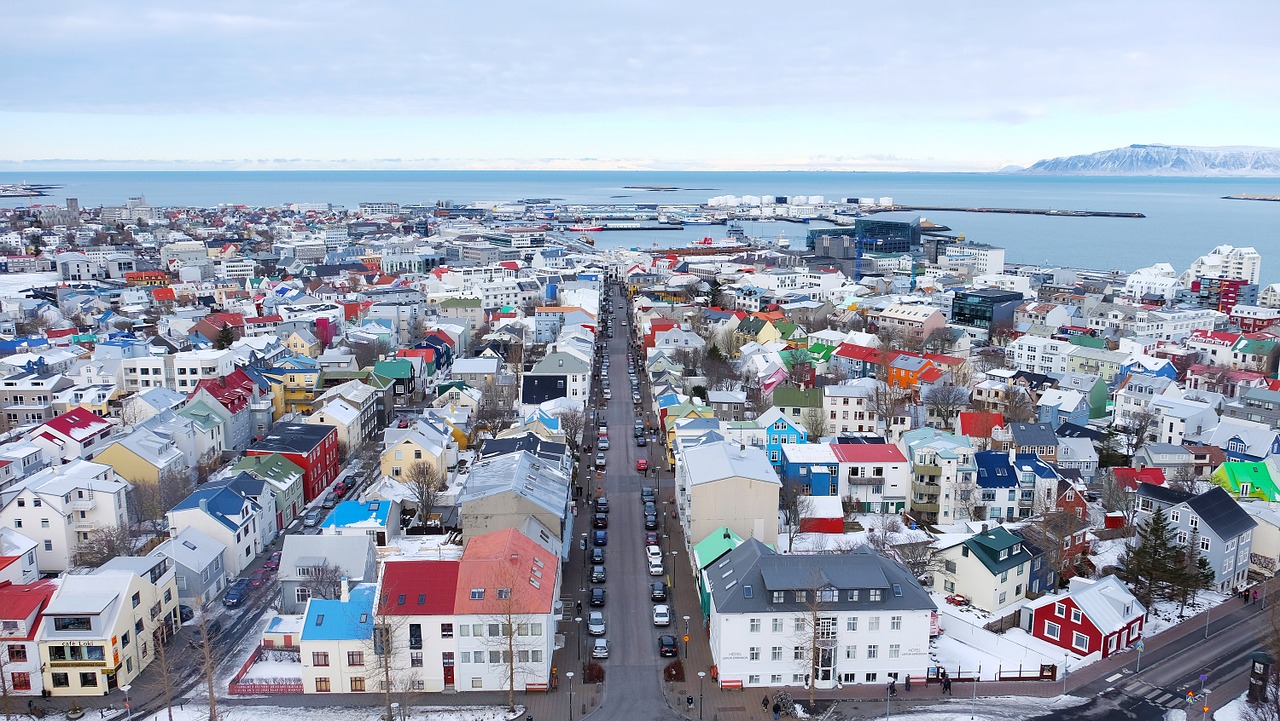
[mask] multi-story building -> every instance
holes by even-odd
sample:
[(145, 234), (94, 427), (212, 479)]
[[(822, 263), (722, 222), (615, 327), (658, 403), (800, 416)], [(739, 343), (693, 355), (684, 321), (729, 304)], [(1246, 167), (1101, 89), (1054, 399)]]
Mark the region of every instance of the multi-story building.
[(1066, 341), (1024, 334), (1010, 343), (1005, 348), (1006, 359), (1018, 369), (1049, 375), (1060, 375), (1067, 372), (1070, 353), (1077, 347)]
[(0, 585), (0, 660), (4, 661), (0, 665), (4, 678), (0, 684), (6, 695), (29, 696), (41, 695), (44, 690), (40, 653), (37, 635), (44, 611), (57, 588), (54, 581), (42, 581), (35, 585)]
[(1021, 292), (1000, 290), (995, 288), (983, 288), (981, 289), (957, 291), (953, 299), (950, 319), (952, 324), (990, 330), (993, 324), (1012, 327), (1014, 311), (1025, 301)]
[(708, 626), (712, 656), (724, 687), (765, 687), (802, 686), (809, 682), (822, 689), (845, 684), (881, 684), (910, 675), (920, 676), (931, 663), (928, 654), (931, 619), (937, 608), (907, 568), (864, 547), (847, 554), (807, 555), (778, 555), (757, 538), (749, 538), (724, 556), (703, 578), (708, 594)]
[(34, 372), (24, 371), (5, 376), (0, 381), (0, 409), (3, 413), (0, 423), (0, 428), (6, 430), (43, 423), (55, 416), (54, 401), (57, 394), (75, 386), (74, 381), (59, 373)]
[(1187, 493), (1163, 486), (1141, 483), (1137, 490), (1137, 511), (1135, 524), (1146, 524), (1157, 510), (1162, 511), (1175, 535), (1175, 542), (1180, 548), (1196, 542), (1200, 556), (1207, 559), (1214, 573), (1214, 588), (1220, 593), (1227, 593), (1245, 584), (1249, 567), (1253, 532), (1258, 523), (1221, 487), (1215, 485), (1201, 495)]
[(1229, 245), (1220, 245), (1211, 250), (1209, 254), (1200, 257), (1193, 261), (1189, 269), (1181, 275), (1183, 287), (1191, 287), (1192, 283), (1203, 278), (1222, 278), (1243, 280), (1256, 285), (1260, 278), (1261, 256), (1253, 247), (1236, 248)]
[(128, 524), (127, 493), (130, 486), (119, 478), (110, 466), (86, 461), (74, 461), (65, 465), (40, 471), (6, 489), (0, 496), (0, 525), (14, 529), (37, 542), (37, 563), (41, 573), (58, 573), (72, 567), (72, 554), (76, 546), (98, 528)]
[(279, 453), (303, 470), (303, 499), (308, 503), (321, 495), (326, 488), (336, 479), (341, 466), (338, 448), (338, 436), (336, 428), (320, 424), (294, 423), (280, 423), (275, 425), (267, 435), (259, 439), (245, 452), (247, 456), (255, 456)]
[(923, 428), (904, 433), (902, 443), (910, 460), (913, 477), (911, 488), (911, 513), (925, 522), (944, 524), (972, 520), (977, 498), (977, 467), (974, 462), (974, 449), (968, 437), (953, 435), (937, 429)]

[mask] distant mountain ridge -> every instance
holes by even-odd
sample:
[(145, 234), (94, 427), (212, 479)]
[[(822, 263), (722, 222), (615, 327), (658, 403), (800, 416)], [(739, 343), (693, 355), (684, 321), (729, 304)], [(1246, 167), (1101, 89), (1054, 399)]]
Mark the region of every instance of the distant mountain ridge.
[(1280, 176), (1280, 148), (1256, 147), (1192, 147), (1151, 144), (1135, 144), (1130, 146), (1088, 154), (1042, 160), (1019, 172), (1038, 174), (1128, 176)]

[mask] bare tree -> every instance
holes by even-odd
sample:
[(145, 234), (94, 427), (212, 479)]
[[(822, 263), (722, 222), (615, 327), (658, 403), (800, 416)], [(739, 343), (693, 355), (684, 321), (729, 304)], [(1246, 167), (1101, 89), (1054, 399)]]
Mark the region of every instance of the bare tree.
[(784, 482), (781, 493), (781, 507), (784, 525), (788, 539), (788, 547), (792, 548), (797, 537), (804, 519), (811, 516), (813, 511), (813, 501), (806, 488), (797, 482)]
[(1005, 394), (1004, 415), (1007, 421), (1014, 422), (1032, 422), (1036, 416), (1036, 407), (1028, 391), (1020, 386), (1013, 385), (1008, 387)]
[(195, 487), (191, 478), (199, 472), (186, 468), (169, 467), (160, 472), (156, 483), (140, 482), (134, 484), (130, 490), (134, 515), (140, 523), (154, 524), (165, 518), (166, 513), (191, 494)]
[(1077, 533), (1087, 528), (1087, 524), (1073, 513), (1061, 510), (1053, 510), (1042, 514), (1023, 527), (1020, 532), (1028, 535), (1031, 541), (1043, 549), (1045, 562), (1061, 578), (1064, 571), (1075, 565), (1080, 560), (1068, 552), (1074, 544), (1071, 539)]
[(580, 449), (583, 439), (583, 434), (587, 423), (585, 410), (579, 408), (572, 409), (562, 409), (555, 414), (559, 420), (567, 442), (575, 450)]
[[(515, 712), (515, 694), (517, 683), (530, 673), (529, 664), (534, 663), (533, 654), (540, 651), (537, 639), (554, 630), (543, 628), (541, 634), (533, 635), (531, 626), (542, 622), (540, 616), (526, 612), (525, 595), (532, 593), (528, 577), (522, 577), (517, 566), (502, 562), (500, 566), (495, 565), (491, 582), (485, 584), (486, 592), (492, 590), (495, 594), (494, 602), (486, 602), (491, 610), (486, 616), (487, 633), (483, 636), (491, 664), (497, 658), (504, 668), (508, 712)], [(518, 558), (511, 563), (519, 563)]]
[(331, 600), (337, 599), (341, 597), (343, 579), (345, 578), (345, 572), (338, 566), (333, 564), (326, 560), (322, 565), (310, 567), (299, 586), (307, 589), (310, 597)]
[(952, 330), (945, 326), (941, 326), (930, 331), (923, 339), (922, 344), (923, 350), (928, 353), (942, 354), (949, 353), (954, 344), (954, 340)]
[(967, 390), (958, 386), (951, 385), (933, 386), (925, 395), (923, 399), (925, 405), (933, 415), (941, 419), (944, 428), (950, 429), (954, 426), (957, 414), (967, 406), (969, 401), (969, 394)]
[(126, 525), (110, 525), (90, 531), (88, 537), (77, 545), (73, 553), (73, 560), (77, 566), (88, 568), (96, 568), (116, 557), (132, 555), (135, 549), (134, 539), (130, 528)]
[(168, 656), (167, 642), (171, 636), (167, 632), (167, 624), (159, 624), (152, 630), (152, 641), (155, 650), (154, 667), (158, 673), (161, 689), (161, 694), (169, 721), (173, 721), (172, 704), (177, 685), (174, 673), (175, 669)]
[(1126, 439), (1128, 454), (1131, 457), (1144, 447), (1149, 441), (1154, 440), (1155, 434), (1159, 427), (1161, 417), (1159, 413), (1147, 409), (1143, 409), (1129, 414), (1127, 424), (1123, 429)]
[(893, 556), (892, 550), (899, 534), (903, 528), (900, 517), (895, 514), (880, 514), (873, 518), (866, 533), (867, 544), (881, 555), (892, 558)]
[(976, 354), (975, 365), (976, 370), (984, 373), (990, 370), (1009, 368), (1009, 361), (1003, 349), (993, 346), (989, 346), (978, 350)]
[(433, 463), (423, 460), (412, 463), (406, 470), (400, 480), (407, 486), (417, 506), (417, 519), (419, 523), (425, 524), (428, 515), (439, 502), (440, 497), (445, 488), (445, 481), (440, 472)]
[(208, 721), (218, 721), (219, 715), (215, 674), (218, 660), (220, 646), (214, 642), (209, 616), (203, 609), (203, 604), (197, 604), (197, 634), (196, 647), (200, 669), (205, 684), (209, 707)]
[(1096, 475), (1096, 481), (1100, 488), (1100, 499), (1105, 510), (1111, 513), (1118, 512), (1124, 515), (1126, 526), (1132, 526), (1137, 507), (1136, 494), (1128, 489), (1117, 479), (1113, 468), (1099, 468)]
[(1195, 494), (1201, 492), (1202, 483), (1195, 473), (1194, 466), (1185, 464), (1170, 468), (1165, 471), (1166, 481), (1166, 486), (1178, 491)]
[(868, 400), (868, 409), (876, 415), (880, 421), (884, 423), (886, 430), (893, 425), (895, 418), (904, 414), (910, 399), (911, 390), (882, 380), (876, 381)]
[[(195, 468), (195, 479), (197, 484), (204, 484), (215, 474), (222, 464), (221, 454), (216, 449), (211, 449), (202, 454), (197, 461)], [(174, 505), (191, 492), (188, 490), (182, 497), (175, 500)]]
[(934, 548), (932, 539), (917, 541), (910, 541), (898, 544), (893, 549), (893, 555), (906, 566), (917, 579), (928, 578), (936, 571), (941, 571), (944, 566), (944, 561)]
[(377, 679), (383, 698), (384, 721), (394, 721), (392, 702), (398, 687), (400, 665), (397, 660), (396, 645), (407, 625), (407, 617), (389, 613), (389, 596), (385, 595), (374, 614), (374, 624), (368, 643), (368, 654), (372, 660), (371, 664), (366, 665), (367, 672), (365, 678), (369, 680)]
[(7, 668), (9, 660), (9, 644), (0, 647), (0, 713), (4, 714), (6, 721), (10, 721), (14, 718), (13, 699), (13, 694), (9, 684), (10, 677)]
[(825, 412), (822, 407), (805, 409), (800, 420), (800, 426), (807, 433), (806, 442), (811, 443), (815, 443), (819, 439), (828, 434), (828, 425), (824, 416)]

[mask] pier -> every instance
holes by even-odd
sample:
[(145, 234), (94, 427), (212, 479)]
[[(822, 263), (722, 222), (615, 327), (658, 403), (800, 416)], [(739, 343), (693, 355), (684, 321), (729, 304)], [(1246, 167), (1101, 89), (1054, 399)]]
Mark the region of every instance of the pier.
[(1280, 202), (1280, 196), (1274, 195), (1244, 194), (1236, 194), (1232, 195), (1222, 196), (1222, 199), (1235, 200), (1263, 201), (1272, 202)]
[(961, 207), (893, 205), (891, 206), (879, 206), (863, 209), (868, 214), (896, 211), (988, 213), (1074, 217), (1142, 218), (1147, 217), (1143, 214), (1136, 212), (1103, 211), (1051, 209), (996, 208), (992, 207)]

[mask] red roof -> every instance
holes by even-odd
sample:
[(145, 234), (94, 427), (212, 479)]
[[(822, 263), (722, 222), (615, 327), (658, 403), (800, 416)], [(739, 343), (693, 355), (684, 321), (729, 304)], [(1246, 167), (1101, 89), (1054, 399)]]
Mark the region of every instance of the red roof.
[(426, 337), (435, 337), (441, 340), (451, 348), (455, 345), (454, 341), (448, 334), (443, 331), (436, 329), (426, 334)]
[(166, 286), (152, 287), (152, 295), (154, 300), (161, 301), (171, 301), (176, 300), (176, 292), (172, 287)]
[(424, 362), (434, 362), (434, 349), (430, 348), (419, 348), (407, 349), (401, 348), (397, 353), (397, 357), (404, 358), (411, 358), (413, 357), (422, 358)]
[(981, 412), (965, 411), (959, 413), (958, 430), (959, 434), (971, 437), (982, 438), (990, 438), (993, 429), (1005, 427), (1005, 422), (1001, 413), (991, 412)]
[(73, 440), (80, 441), (96, 433), (107, 429), (111, 426), (110, 422), (81, 407), (77, 407), (48, 421), (42, 427), (53, 430)]
[(460, 561), (422, 560), (418, 561), (392, 561), (385, 563), (382, 585), (382, 612), (391, 615), (452, 615), (459, 575)]
[(1163, 469), (1156, 467), (1148, 467), (1140, 470), (1128, 467), (1117, 467), (1112, 469), (1116, 480), (1125, 490), (1135, 491), (1140, 483), (1148, 483), (1162, 487), (1166, 481)]
[(515, 261), (503, 261), (499, 263), (500, 266), (509, 270), (516, 271), (520, 270), (520, 264)]
[(929, 383), (942, 379), (944, 373), (936, 367), (931, 366), (921, 371), (917, 376), (917, 380)]
[(241, 313), (217, 313), (206, 316), (203, 320), (212, 324), (216, 327), (220, 328), (227, 325), (234, 327), (243, 327), (245, 324), (245, 319)]
[[(47, 605), (57, 587), (52, 581), (41, 581), (33, 584), (0, 586), (0, 619), (9, 620), (25, 620), (30, 619)], [(12, 638), (8, 640), (32, 640), (39, 627), (39, 623), (31, 623), (26, 638)]]
[(889, 463), (904, 463), (908, 460), (897, 446), (890, 444), (832, 443), (833, 452), (839, 462), (858, 463), (870, 463), (874, 462)]
[(966, 360), (959, 358), (943, 354), (931, 354), (927, 353), (922, 356), (937, 366), (959, 366), (964, 364)]
[(282, 315), (270, 315), (261, 317), (245, 318), (244, 321), (245, 325), (258, 325), (270, 323), (279, 323), (283, 321)]
[(216, 401), (233, 414), (240, 413), (251, 401), (257, 384), (241, 369), (237, 369), (224, 377), (205, 379), (199, 381), (188, 397), (194, 396), (196, 392), (204, 388)]
[[(506, 529), (481, 535), (471, 539), (464, 550), (460, 568), (453, 612), (458, 615), (508, 613), (548, 613), (552, 608), (555, 598), (558, 557), (514, 529)], [(511, 589), (511, 600), (498, 600), (498, 589)], [(472, 599), (472, 589), (483, 589), (483, 598)]]
[(71, 336), (79, 333), (79, 329), (74, 327), (73, 328), (61, 329), (47, 329), (45, 332), (45, 336), (50, 339), (56, 339)]

